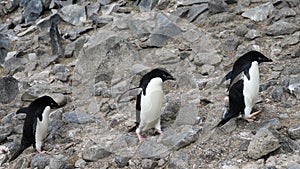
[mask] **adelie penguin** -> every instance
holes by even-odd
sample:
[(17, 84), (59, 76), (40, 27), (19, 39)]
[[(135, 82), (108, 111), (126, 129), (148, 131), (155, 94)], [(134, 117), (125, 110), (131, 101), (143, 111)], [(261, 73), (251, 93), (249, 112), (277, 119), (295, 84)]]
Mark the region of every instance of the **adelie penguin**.
[(23, 131), (21, 142), (21, 144), (19, 148), (14, 154), (9, 161), (12, 161), (18, 157), (24, 150), (32, 145), (39, 153), (43, 153), (42, 148), (43, 141), (47, 134), (47, 130), (49, 121), (49, 116), (51, 108), (56, 108), (59, 106), (58, 105), (51, 97), (47, 96), (43, 96), (39, 98), (38, 98), (31, 103), (28, 107), (22, 108), (17, 111), (16, 114), (23, 113), (27, 114), (24, 122)]
[(155, 128), (158, 133), (162, 134), (161, 126), (160, 121), (160, 115), (162, 107), (164, 93), (163, 92), (163, 82), (167, 80), (175, 80), (175, 78), (164, 69), (158, 68), (151, 71), (143, 76), (138, 87), (131, 89), (124, 93), (120, 96), (119, 101), (126, 96), (132, 96), (137, 95), (136, 106), (136, 125), (128, 131), (131, 132), (135, 130), (139, 140), (143, 141), (144, 138), (141, 136), (141, 132), (153, 128)]
[(250, 51), (242, 56), (234, 63), (233, 68), (223, 79), (221, 83), (222, 83), (230, 78), (230, 84), (228, 89), (229, 91), (229, 110), (218, 124), (216, 127), (220, 127), (227, 123), (231, 118), (238, 117), (243, 112), (243, 118), (249, 122), (252, 122), (256, 115), (260, 113), (260, 111), (255, 112), (251, 114), (252, 109), (255, 104), (258, 97), (259, 89), (259, 64), (263, 62), (272, 62), (272, 60), (268, 58), (261, 53), (257, 51)]

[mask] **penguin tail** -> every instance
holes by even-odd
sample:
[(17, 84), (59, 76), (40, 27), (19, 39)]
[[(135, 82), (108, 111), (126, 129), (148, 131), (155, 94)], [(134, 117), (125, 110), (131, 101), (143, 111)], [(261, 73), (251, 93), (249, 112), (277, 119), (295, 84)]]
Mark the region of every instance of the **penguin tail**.
[(21, 145), (19, 148), (14, 154), (9, 161), (10, 162), (14, 160), (27, 148), (29, 147), (25, 145)]
[(234, 114), (229, 112), (230, 113), (226, 114), (224, 118), (222, 118), (222, 120), (214, 127), (212, 127), (214, 128), (212, 129), (221, 127), (228, 122), (231, 118), (235, 117)]
[(18, 114), (23, 113), (27, 114), (28, 112), (28, 108), (26, 107), (22, 108), (21, 108), (15, 113)]
[(139, 124), (139, 122), (135, 122), (135, 126), (128, 130), (129, 133), (134, 131), (138, 128)]

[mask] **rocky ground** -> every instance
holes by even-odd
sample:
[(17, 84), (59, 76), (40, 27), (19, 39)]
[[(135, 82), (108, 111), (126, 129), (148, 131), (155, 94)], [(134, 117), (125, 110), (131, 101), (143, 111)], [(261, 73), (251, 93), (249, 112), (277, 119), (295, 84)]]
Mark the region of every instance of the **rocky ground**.
[[(300, 75), (300, 0), (274, 0), (270, 2), (265, 0), (212, 0), (146, 0), (136, 1), (114, 0), (63, 0), (1, 0), (0, 5), (0, 93), (0, 145), (9, 149), (0, 154), (0, 168), (146, 168), (216, 168), (233, 169), (237, 168), (252, 169), (279, 169), (284, 168), (293, 169), (300, 168)], [(254, 109), (263, 111), (253, 124), (235, 118), (220, 129), (211, 130), (219, 122), (227, 102), (226, 84), (218, 84), (238, 57), (250, 50), (258, 50), (274, 61), (260, 65), (261, 80), (260, 97)], [(157, 67), (165, 67), (178, 80), (165, 83), (165, 100), (162, 115), (162, 124), (164, 135), (161, 141), (157, 142), (158, 136), (152, 131), (146, 132), (147, 139), (140, 144), (135, 133), (127, 133), (128, 129), (135, 124), (135, 99), (124, 103), (116, 103), (120, 94), (130, 88), (137, 86), (141, 77), (150, 70)], [(21, 106), (26, 106), (34, 99), (45, 94), (50, 95), (63, 106), (53, 111), (46, 141), (44, 147), (46, 154), (38, 154), (32, 147), (25, 150), (14, 162), (7, 162), (20, 143), (24, 116), (14, 114)]]

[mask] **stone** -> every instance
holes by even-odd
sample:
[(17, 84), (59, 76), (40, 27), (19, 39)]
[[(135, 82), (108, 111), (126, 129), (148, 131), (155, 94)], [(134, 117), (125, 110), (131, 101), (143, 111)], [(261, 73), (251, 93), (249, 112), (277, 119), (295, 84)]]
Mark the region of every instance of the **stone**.
[(300, 139), (300, 123), (295, 123), (297, 124), (294, 124), (288, 128), (288, 132), (289, 136), (293, 139)]
[(63, 56), (62, 39), (56, 23), (53, 22), (51, 25), (50, 30), (50, 42), (52, 51), (52, 55), (57, 56)]
[(248, 31), (245, 35), (246, 38), (250, 40), (252, 40), (258, 37), (261, 37), (262, 36), (260, 31), (252, 29)]
[(208, 9), (208, 4), (202, 4), (198, 5), (194, 5), (189, 8), (188, 12), (187, 17), (190, 22), (192, 22), (200, 15)]
[(156, 7), (160, 10), (165, 10), (168, 6), (170, 4), (170, 0), (159, 0), (157, 6)]
[(257, 22), (259, 21), (263, 21), (263, 20), (267, 19), (274, 9), (274, 7), (272, 3), (273, 2), (268, 2), (266, 3), (261, 5), (254, 8), (249, 9), (245, 10), (242, 14), (242, 16), (250, 19)]
[(44, 30), (46, 30), (50, 28), (52, 24), (54, 24), (59, 25), (62, 19), (61, 18), (59, 14), (58, 13), (54, 13), (50, 15), (37, 21), (36, 25), (41, 29)]
[(76, 59), (78, 55), (83, 46), (87, 39), (86, 37), (82, 36), (80, 37), (74, 41), (70, 43), (65, 46), (64, 53), (66, 58), (73, 57), (73, 55)]
[(173, 37), (177, 35), (181, 32), (181, 29), (175, 24), (165, 15), (161, 13), (158, 13), (156, 16), (156, 25), (153, 29), (149, 37), (149, 40), (146, 42), (147, 46), (152, 47), (160, 47), (164, 45), (166, 41)]
[(289, 163), (286, 167), (286, 169), (300, 169), (300, 164), (295, 162), (291, 162), (293, 163)]
[(273, 119), (269, 119), (262, 122), (258, 129), (259, 130), (261, 128), (265, 128), (269, 129), (273, 130), (271, 129), (280, 130), (282, 127), (282, 125), (279, 119), (280, 118), (271, 118)]
[(141, 164), (143, 169), (155, 169), (158, 164), (156, 161), (149, 159), (143, 159)]
[(295, 83), (289, 84), (288, 88), (290, 93), (296, 96), (297, 99), (300, 99), (300, 81), (299, 83)]
[(280, 20), (276, 22), (266, 28), (265, 33), (270, 36), (274, 36), (283, 35), (291, 34), (299, 30), (300, 28), (299, 26), (292, 23), (287, 22), (282, 20)]
[(26, 5), (24, 12), (25, 21), (26, 25), (28, 23), (30, 23), (38, 19), (38, 18), (41, 14), (43, 10), (43, 5), (41, 0), (30, 0), (28, 4), (29, 5)]
[(275, 17), (276, 20), (279, 20), (277, 19), (288, 17), (292, 17), (296, 16), (296, 12), (291, 8), (285, 7), (280, 9)]
[(188, 104), (190, 105), (181, 106), (175, 121), (175, 124), (179, 126), (182, 125), (192, 125), (197, 124), (195, 123), (199, 120), (198, 113), (198, 109), (196, 105), (194, 104)]
[(67, 112), (62, 115), (64, 121), (68, 123), (74, 123), (81, 124), (90, 123), (95, 121), (95, 118), (89, 114), (85, 112), (77, 111), (70, 111), (72, 112)]
[(240, 43), (238, 39), (239, 38), (231, 37), (227, 39), (221, 44), (221, 47), (223, 50), (228, 52), (236, 50), (238, 46)]
[(66, 22), (76, 26), (79, 26), (83, 25), (86, 21), (87, 16), (86, 15), (85, 6), (80, 5), (76, 4), (72, 5), (70, 5), (64, 6), (61, 10), (61, 11), (60, 15), (62, 19)]
[(75, 167), (78, 168), (84, 168), (86, 166), (87, 162), (86, 161), (82, 159), (78, 159), (75, 163)]
[(141, 11), (143, 12), (150, 11), (157, 5), (158, 1), (159, 0), (140, 0), (139, 6)]
[(278, 139), (266, 128), (262, 128), (258, 130), (256, 134), (250, 142), (247, 152), (250, 158), (251, 157), (253, 159), (258, 159), (274, 151), (280, 147), (280, 144)]
[(49, 168), (52, 169), (74, 169), (74, 166), (73, 166), (67, 162), (66, 161), (53, 158), (51, 158), (49, 164)]
[(8, 35), (3, 33), (0, 33), (0, 49), (1, 47), (0, 54), (0, 64), (1, 66), (4, 62), (5, 58), (7, 55), (7, 53), (9, 49), (10, 44), (10, 40)]
[(241, 25), (236, 27), (235, 32), (236, 35), (243, 37), (248, 33), (248, 27), (244, 24)]
[(18, 93), (19, 93), (19, 89), (18, 85), (19, 81), (14, 78), (10, 76), (6, 76), (8, 77), (1, 77), (0, 80), (0, 102), (5, 104), (9, 103), (13, 100), (14, 100)]
[(284, 88), (281, 86), (277, 87), (272, 91), (272, 98), (276, 101), (281, 101), (284, 93)]
[(122, 168), (129, 165), (129, 161), (131, 158), (130, 157), (119, 156), (115, 157), (115, 160), (114, 160), (118, 167), (121, 168)]
[(32, 159), (30, 163), (31, 168), (37, 168), (39, 169), (44, 168), (49, 165), (50, 161), (51, 156), (50, 158), (50, 156), (46, 154), (41, 154), (40, 153), (36, 154), (33, 158), (32, 156)]
[(46, 68), (47, 67), (52, 63), (56, 62), (58, 60), (59, 56), (57, 55), (47, 55), (47, 54), (43, 56), (41, 57), (43, 58), (39, 59), (39, 64), (42, 68)]
[(177, 1), (178, 6), (188, 6), (196, 4), (207, 3), (211, 1), (209, 0), (185, 0), (181, 1)]
[(90, 15), (89, 20), (91, 20), (92, 21), (94, 25), (98, 28), (100, 28), (106, 25), (107, 24), (112, 22), (114, 18), (110, 16), (99, 16), (95, 14), (91, 16)]
[(100, 145), (95, 145), (88, 148), (88, 149), (83, 152), (83, 158), (84, 160), (89, 162), (92, 161), (96, 161), (100, 159), (105, 158), (111, 155), (111, 152), (107, 151), (105, 148)]
[(62, 81), (64, 82), (68, 81), (69, 74), (70, 76), (69, 70), (65, 65), (59, 64), (55, 64), (52, 69), (52, 73), (56, 76), (57, 79)]
[(208, 4), (208, 8), (210, 12), (210, 13), (214, 14), (224, 12), (226, 11), (226, 6), (227, 4), (222, 1), (214, 0), (213, 1), (209, 1)]

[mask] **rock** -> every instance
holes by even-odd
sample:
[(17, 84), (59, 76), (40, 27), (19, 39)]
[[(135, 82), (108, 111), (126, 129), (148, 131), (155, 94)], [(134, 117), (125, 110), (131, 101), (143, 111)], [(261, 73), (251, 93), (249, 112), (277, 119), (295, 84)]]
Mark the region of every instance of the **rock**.
[(182, 169), (188, 168), (187, 163), (188, 159), (189, 161), (190, 155), (188, 153), (182, 152), (178, 152), (174, 155), (176, 156), (171, 157), (168, 167), (169, 168), (179, 168), (177, 169), (181, 168), (179, 169), (183, 168)]
[(291, 94), (295, 95), (297, 99), (300, 99), (300, 82), (298, 83), (293, 83), (288, 86), (288, 88)]
[(32, 159), (30, 165), (32, 169), (35, 168), (41, 169), (44, 168), (49, 165), (50, 161), (51, 156), (50, 158), (50, 156), (46, 154), (41, 154), (39, 153), (35, 155)]
[(292, 162), (294, 163), (289, 163), (286, 167), (286, 169), (300, 169), (300, 164), (298, 163)]
[(79, 4), (73, 4), (75, 5), (70, 5), (64, 6), (61, 10), (61, 11), (60, 15), (62, 19), (66, 22), (76, 26), (80, 26), (84, 24), (86, 21), (87, 16), (86, 15), (85, 6), (77, 5)]
[(260, 31), (252, 29), (248, 31), (245, 35), (246, 38), (250, 40), (252, 40), (258, 37), (261, 37), (261, 35)]
[(53, 22), (51, 25), (50, 30), (50, 42), (52, 51), (52, 55), (57, 56), (63, 56), (63, 54), (62, 41), (61, 36), (56, 23)]
[(51, 64), (52, 63), (53, 63), (58, 60), (59, 56), (57, 55), (44, 55), (39, 61), (39, 65), (43, 68), (45, 68)]
[(179, 126), (180, 125), (192, 125), (196, 124), (196, 122), (200, 119), (198, 113), (198, 109), (196, 105), (194, 104), (188, 104), (190, 105), (181, 106), (178, 114), (175, 121), (175, 124)]
[(0, 54), (0, 64), (1, 66), (4, 62), (5, 58), (7, 55), (7, 53), (9, 49), (10, 44), (10, 40), (8, 35), (3, 33), (0, 33), (0, 49), (1, 47)]
[(238, 46), (240, 43), (238, 39), (239, 38), (231, 37), (228, 39), (226, 39), (224, 43), (222, 43), (221, 47), (223, 50), (228, 52), (236, 50)]
[(115, 162), (119, 168), (124, 168), (122, 167), (128, 166), (129, 162), (129, 160), (132, 158), (128, 157), (118, 156), (116, 157), (115, 158)]
[(13, 100), (14, 100), (18, 93), (19, 93), (19, 89), (18, 85), (19, 81), (14, 78), (10, 76), (6, 77), (1, 77), (0, 80), (0, 102), (5, 104), (9, 103)]
[(86, 166), (87, 162), (86, 162), (82, 159), (80, 159), (75, 162), (75, 167), (78, 168), (84, 168)]
[(271, 119), (270, 119), (263, 121), (258, 129), (258, 130), (262, 128), (266, 128), (272, 130), (272, 129), (276, 130), (280, 130), (282, 127), (282, 125), (279, 119), (280, 118), (273, 118)]
[(6, 154), (0, 153), (0, 166), (1, 166), (9, 159), (7, 154), (5, 153)]
[(272, 98), (276, 101), (281, 101), (282, 98), (284, 93), (284, 88), (281, 86), (277, 87), (272, 91)]
[(99, 16), (95, 14), (95, 15), (90, 16), (89, 19), (90, 20), (93, 22), (93, 26), (94, 25), (98, 28), (100, 28), (106, 25), (107, 24), (112, 22), (114, 18), (110, 16)]
[(59, 64), (55, 64), (52, 69), (52, 73), (56, 76), (57, 79), (62, 81), (64, 82), (68, 81), (69, 74), (70, 76), (69, 70), (65, 65)]
[(51, 14), (52, 15), (46, 17), (39, 20), (36, 24), (39, 28), (43, 30), (47, 30), (48, 32), (48, 30), (51, 26), (53, 24), (59, 25), (61, 21), (61, 18), (59, 14), (58, 13), (55, 13)]
[(140, 0), (139, 6), (141, 11), (146, 12), (146, 11), (150, 11), (157, 5), (158, 1), (159, 0)]
[(74, 41), (66, 45), (64, 51), (65, 57), (69, 58), (70, 57), (74, 56), (76, 59), (78, 55), (80, 50), (81, 50), (83, 46), (87, 39), (86, 37), (82, 36), (80, 37)]
[(274, 7), (272, 3), (273, 2), (268, 2), (266, 3), (261, 5), (254, 8), (249, 9), (245, 10), (242, 14), (242, 16), (250, 19), (254, 21), (262, 21), (266, 19), (271, 14), (274, 9)]
[(189, 8), (188, 12), (187, 17), (190, 22), (192, 22), (200, 15), (208, 9), (208, 4), (202, 4), (198, 5), (194, 5)]
[(25, 21), (26, 24), (30, 23), (36, 20), (41, 14), (43, 10), (43, 5), (41, 0), (30, 0), (28, 4), (29, 5), (26, 5), (24, 13)]
[(156, 25), (153, 29), (151, 33), (147, 42), (146, 41), (147, 46), (152, 47), (160, 47), (164, 45), (166, 41), (173, 37), (177, 35), (181, 32), (181, 29), (175, 24), (165, 15), (161, 13), (158, 13), (156, 16)]
[(95, 121), (95, 118), (89, 114), (85, 112), (75, 111), (70, 111), (72, 112), (67, 112), (62, 115), (64, 121), (70, 123), (74, 123), (81, 124), (90, 123)]
[(152, 169), (157, 168), (155, 167), (159, 164), (155, 161), (150, 159), (143, 159), (141, 164), (143, 169)]
[(167, 146), (170, 147), (175, 148), (173, 149), (178, 150), (189, 145), (194, 142), (198, 140), (201, 129), (197, 128), (185, 128), (179, 133), (172, 135), (168, 136), (162, 140), (162, 143)]
[(236, 27), (235, 32), (236, 35), (243, 37), (247, 34), (248, 30), (248, 27), (244, 24), (241, 25)]
[(280, 20), (271, 25), (266, 28), (265, 33), (270, 36), (274, 36), (283, 35), (291, 34), (299, 30), (300, 28), (299, 26), (292, 23), (286, 22), (282, 20)]
[(279, 20), (277, 19), (288, 17), (292, 17), (296, 16), (296, 12), (291, 8), (285, 7), (280, 9), (275, 17), (276, 20)]
[(159, 10), (163, 10), (167, 8), (170, 3), (170, 0), (159, 0), (157, 6), (157, 7)]
[(89, 147), (85, 152), (84, 150), (83, 157), (84, 160), (89, 162), (90, 161), (96, 161), (103, 158), (107, 157), (111, 155), (111, 152), (110, 152), (106, 150), (105, 149), (105, 148), (100, 145), (96, 145)]
[(52, 169), (74, 169), (74, 166), (73, 166), (67, 162), (62, 160), (54, 159), (56, 158), (52, 158), (50, 159), (49, 168)]
[(288, 132), (288, 133), (292, 139), (300, 139), (300, 123), (295, 123), (297, 124), (293, 124), (293, 125), (289, 127)]
[(258, 159), (274, 151), (280, 147), (279, 141), (269, 130), (265, 128), (262, 128), (258, 130), (258, 131), (251, 141), (248, 147), (248, 151), (247, 152), (249, 156), (250, 157), (254, 159)]
[(209, 11), (213, 14), (224, 12), (226, 11), (226, 6), (227, 4), (222, 1), (214, 0), (213, 1), (209, 1), (208, 3), (208, 7)]

